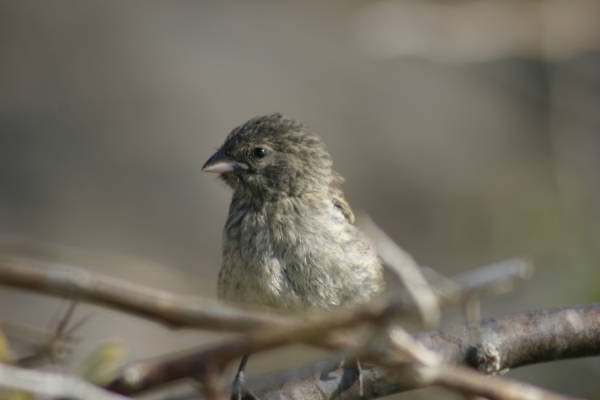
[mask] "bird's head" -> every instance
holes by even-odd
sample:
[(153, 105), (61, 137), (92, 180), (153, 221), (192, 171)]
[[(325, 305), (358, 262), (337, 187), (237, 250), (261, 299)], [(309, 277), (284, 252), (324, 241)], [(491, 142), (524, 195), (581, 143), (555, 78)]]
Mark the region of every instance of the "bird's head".
[(256, 199), (275, 199), (281, 196), (297, 196), (307, 192), (316, 192), (327, 190), (333, 178), (331, 157), (319, 137), (309, 132), (298, 122), (285, 118), (279, 114), (256, 117), (236, 128), (230, 133), (221, 147), (203, 166), (203, 171), (217, 173), (239, 194), (251, 196)]

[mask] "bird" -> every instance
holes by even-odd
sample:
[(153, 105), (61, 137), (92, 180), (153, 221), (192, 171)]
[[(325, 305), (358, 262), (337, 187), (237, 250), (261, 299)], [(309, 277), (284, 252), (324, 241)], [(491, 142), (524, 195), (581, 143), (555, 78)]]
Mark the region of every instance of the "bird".
[[(333, 161), (322, 139), (301, 123), (277, 113), (252, 118), (231, 131), (220, 148), (203, 164), (202, 171), (218, 174), (233, 192), (223, 233), (222, 262), (218, 277), (217, 296), (221, 300), (244, 307), (260, 308), (286, 314), (356, 305), (368, 301), (382, 292), (385, 286), (382, 264), (373, 245), (355, 224), (355, 218), (341, 188), (343, 177), (333, 170)], [(243, 382), (243, 372), (249, 356), (244, 355), (233, 385), (239, 399)]]

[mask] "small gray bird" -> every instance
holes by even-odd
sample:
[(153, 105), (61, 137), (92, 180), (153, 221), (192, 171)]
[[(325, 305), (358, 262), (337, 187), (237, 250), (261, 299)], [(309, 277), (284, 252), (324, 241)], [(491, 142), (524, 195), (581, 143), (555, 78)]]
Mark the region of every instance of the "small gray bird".
[[(374, 248), (354, 224), (354, 217), (340, 187), (343, 180), (332, 168), (332, 160), (320, 138), (295, 121), (277, 114), (254, 118), (233, 130), (220, 148), (203, 166), (203, 171), (217, 173), (234, 191), (223, 236), (223, 261), (218, 280), (218, 297), (223, 300), (247, 306), (257, 306), (283, 312), (301, 311), (314, 308), (321, 309), (365, 302), (384, 289), (383, 268)], [(238, 375), (242, 373), (247, 357), (242, 360)]]

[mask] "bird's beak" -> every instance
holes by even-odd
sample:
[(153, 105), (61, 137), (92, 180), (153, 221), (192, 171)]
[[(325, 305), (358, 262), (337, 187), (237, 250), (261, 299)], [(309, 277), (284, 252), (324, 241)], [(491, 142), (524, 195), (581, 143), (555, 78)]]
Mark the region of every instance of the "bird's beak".
[(230, 172), (234, 170), (236, 166), (236, 161), (232, 160), (225, 155), (223, 151), (219, 150), (209, 158), (203, 166), (202, 171), (211, 173), (222, 174)]

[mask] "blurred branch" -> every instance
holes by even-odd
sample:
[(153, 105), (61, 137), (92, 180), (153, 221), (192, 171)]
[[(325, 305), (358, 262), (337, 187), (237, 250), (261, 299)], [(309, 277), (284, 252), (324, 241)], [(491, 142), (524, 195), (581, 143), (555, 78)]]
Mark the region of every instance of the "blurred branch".
[(423, 275), (422, 270), (412, 256), (395, 243), (388, 235), (369, 218), (365, 216), (361, 220), (361, 226), (367, 235), (374, 243), (382, 260), (401, 282), (404, 288), (411, 297), (415, 304), (420, 314), (421, 320), (424, 326), (428, 328), (433, 328), (438, 325), (441, 315), (441, 311), (438, 302), (438, 298), (429, 283)]
[[(246, 332), (263, 328), (278, 328), (294, 326), (294, 322), (304, 324), (303, 319), (284, 317), (266, 313), (244, 310), (206, 299), (178, 294), (152, 288), (61, 263), (52, 263), (26, 258), (0, 257), (0, 285), (15, 287), (104, 306), (137, 315), (165, 324), (170, 327), (190, 327), (216, 331)], [(531, 276), (532, 266), (521, 259), (511, 259), (474, 270), (453, 278), (457, 286), (449, 289), (448, 285), (434, 286), (434, 290), (444, 305), (457, 304), (472, 296), (487, 296), (506, 291), (517, 282)], [(367, 322), (382, 315), (398, 317), (416, 316), (416, 306), (404, 296), (399, 296), (385, 304), (370, 304), (356, 308), (356, 312)], [(320, 313), (320, 317), (309, 315), (305, 317), (320, 323), (340, 325), (357, 320), (351, 312), (344, 316), (339, 311)]]
[[(448, 331), (413, 339), (397, 327), (390, 330), (390, 326), (400, 318), (419, 317), (419, 308), (412, 297), (396, 296), (385, 302), (375, 302), (347, 310), (305, 315), (301, 318), (286, 318), (241, 310), (190, 296), (181, 296), (101, 275), (60, 263), (46, 263), (35, 260), (4, 257), (0, 262), (0, 280), (3, 284), (107, 306), (135, 314), (176, 327), (184, 326), (247, 333), (244, 338), (235, 339), (211, 348), (133, 364), (123, 369), (120, 375), (108, 387), (122, 393), (138, 393), (181, 378), (195, 378), (204, 383), (205, 393), (212, 398), (222, 397), (223, 393), (218, 383), (224, 369), (234, 360), (244, 354), (263, 351), (294, 343), (303, 343), (322, 348), (341, 351), (346, 357), (354, 357), (393, 370), (394, 381), (382, 380), (380, 371), (376, 382), (366, 381), (367, 396), (380, 395), (385, 388), (376, 386), (385, 383), (394, 387), (412, 388), (427, 385), (439, 385), (456, 391), (495, 398), (517, 398), (552, 397), (538, 389), (503, 379), (485, 383), (474, 371), (448, 366), (447, 362), (472, 364), (487, 372), (496, 372), (505, 368), (545, 360), (551, 354), (558, 358), (598, 354), (598, 306), (589, 306), (595, 314), (580, 317), (580, 309), (568, 309), (563, 316), (568, 325), (561, 324), (554, 311), (526, 314), (486, 322), (478, 328), (481, 332), (475, 344), (468, 334), (468, 330), (459, 331), (450, 341)], [(531, 275), (531, 266), (520, 259), (512, 259), (478, 269), (438, 284), (430, 285), (440, 306), (460, 305), (479, 297), (498, 294), (511, 288), (516, 282)], [(367, 324), (375, 327), (369, 340), (364, 341), (354, 328)], [(346, 383), (335, 393), (351, 392), (356, 385)], [(377, 336), (382, 334), (392, 339), (382, 348)], [(557, 344), (557, 334), (562, 340), (560, 349), (569, 349), (563, 353), (552, 347)], [(527, 327), (534, 328), (541, 336), (532, 342), (533, 332), (527, 332)], [(508, 338), (498, 342), (498, 338), (489, 336), (501, 332)], [(321, 381), (309, 383), (314, 390)], [(495, 323), (500, 324), (492, 330), (485, 328)], [(589, 334), (591, 322), (596, 330)], [(532, 348), (524, 343), (536, 343)], [(430, 349), (420, 346), (421, 341)]]
[(4, 364), (0, 364), (0, 387), (23, 391), (50, 398), (84, 399), (91, 400), (124, 400), (129, 398), (99, 388), (76, 377), (62, 374), (40, 371), (24, 369)]
[(77, 303), (72, 302), (62, 314), (55, 329), (51, 331), (40, 330), (34, 327), (24, 325), (9, 321), (0, 321), (0, 327), (5, 333), (11, 344), (17, 343), (26, 349), (25, 354), (18, 357), (12, 355), (8, 359), (11, 363), (23, 367), (37, 367), (62, 361), (78, 339), (73, 333), (84, 323), (87, 318), (82, 319), (72, 324), (72, 317)]
[(211, 330), (245, 331), (251, 329), (285, 325), (291, 320), (270, 314), (246, 311), (203, 298), (181, 295), (156, 289), (89, 271), (62, 263), (46, 262), (27, 258), (2, 256), (0, 260), (0, 284), (95, 304), (138, 315), (164, 324), (172, 328), (181, 327), (193, 327)]
[[(415, 308), (414, 304), (403, 301), (402, 297), (382, 306), (372, 303), (344, 313), (329, 313), (307, 317), (295, 326), (253, 332), (240, 339), (234, 339), (209, 349), (194, 350), (174, 355), (132, 364), (125, 368), (120, 377), (109, 386), (113, 389), (127, 394), (145, 390), (167, 382), (191, 376), (190, 371), (200, 375), (208, 370), (222, 370), (231, 362), (245, 354), (268, 350), (292, 343), (304, 343), (330, 349), (346, 349), (359, 347), (357, 340), (347, 335), (339, 335), (339, 331), (351, 328), (358, 325), (368, 323), (384, 326), (389, 322), (408, 314)], [(475, 273), (472, 281), (467, 274), (457, 278), (461, 284), (459, 293), (467, 297), (476, 292), (482, 293), (485, 286), (497, 289), (499, 277), (498, 269), (509, 269), (512, 275), (503, 277), (504, 280), (515, 279), (522, 276), (527, 265), (507, 262), (482, 268)], [(461, 297), (453, 293), (454, 297), (446, 297), (447, 300), (459, 301)], [(493, 281), (483, 280), (486, 271)]]

